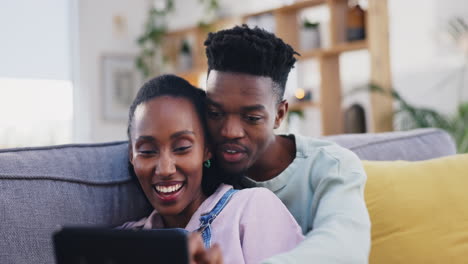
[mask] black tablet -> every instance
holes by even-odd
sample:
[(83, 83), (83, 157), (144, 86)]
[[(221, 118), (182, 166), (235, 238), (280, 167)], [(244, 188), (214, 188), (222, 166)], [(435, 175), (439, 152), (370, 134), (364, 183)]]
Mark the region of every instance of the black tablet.
[(123, 264), (136, 263), (134, 264), (164, 263), (187, 264), (188, 260), (187, 231), (180, 229), (137, 230), (134, 230), (88, 227), (67, 227), (53, 234), (53, 239), (57, 264)]

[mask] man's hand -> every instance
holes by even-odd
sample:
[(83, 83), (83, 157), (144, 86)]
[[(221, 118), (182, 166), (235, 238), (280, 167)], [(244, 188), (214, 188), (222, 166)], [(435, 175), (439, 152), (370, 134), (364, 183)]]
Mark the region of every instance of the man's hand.
[(205, 249), (201, 235), (197, 232), (192, 232), (194, 233), (189, 234), (188, 241), (189, 252), (189, 256), (190, 264), (223, 264), (223, 259), (221, 250), (218, 244), (214, 244), (211, 248)]

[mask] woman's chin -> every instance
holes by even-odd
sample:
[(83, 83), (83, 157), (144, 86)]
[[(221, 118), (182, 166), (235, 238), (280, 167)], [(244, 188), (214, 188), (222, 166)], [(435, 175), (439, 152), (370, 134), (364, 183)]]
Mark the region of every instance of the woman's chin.
[(167, 207), (169, 206), (165, 206), (163, 207), (155, 208), (156, 210), (161, 216), (166, 217), (172, 217), (180, 215), (182, 211), (183, 210), (177, 207), (179, 206), (175, 206)]

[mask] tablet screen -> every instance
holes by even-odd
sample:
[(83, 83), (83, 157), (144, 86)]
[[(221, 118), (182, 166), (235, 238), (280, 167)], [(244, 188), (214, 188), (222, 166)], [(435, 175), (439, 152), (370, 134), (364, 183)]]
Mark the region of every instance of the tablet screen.
[(184, 264), (188, 263), (187, 231), (180, 229), (135, 230), (88, 227), (69, 227), (62, 229), (54, 234), (53, 238), (57, 264), (120, 264), (139, 263), (143, 264), (150, 263), (179, 263)]

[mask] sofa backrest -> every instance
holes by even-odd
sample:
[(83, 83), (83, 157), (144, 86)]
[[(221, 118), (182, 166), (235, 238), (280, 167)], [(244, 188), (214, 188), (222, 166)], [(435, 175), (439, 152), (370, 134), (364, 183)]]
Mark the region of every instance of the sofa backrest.
[[(148, 215), (151, 209), (136, 180), (132, 178), (128, 172), (127, 142), (112, 142), (114, 143), (69, 145), (47, 147), (0, 150), (0, 263), (54, 263), (54, 258), (51, 234), (64, 225), (93, 225), (116, 226), (130, 220), (135, 220)], [(440, 130), (432, 129), (425, 129), (406, 132), (396, 132), (377, 134), (343, 135), (324, 138), (334, 141), (354, 151), (361, 159), (378, 160), (416, 160), (433, 158), (456, 153), (454, 143), (448, 134)]]
[(431, 159), (449, 155), (456, 154), (456, 147), (454, 142), (450, 135), (444, 130), (432, 128), (426, 128), (424, 129), (417, 129), (409, 131), (388, 132), (386, 133), (348, 134), (324, 137), (324, 139), (330, 140), (335, 142), (342, 146), (352, 150), (361, 160), (401, 160), (414, 161)]
[(52, 232), (64, 225), (90, 225), (117, 226), (126, 221), (137, 219), (147, 215), (150, 211), (150, 207), (139, 186), (137, 181), (129, 176), (128, 169), (127, 142), (122, 142), (102, 144), (70, 145), (49, 147), (0, 150), (0, 263), (54, 263), (53, 247), (51, 237)]

